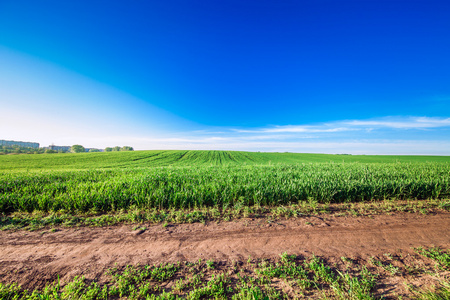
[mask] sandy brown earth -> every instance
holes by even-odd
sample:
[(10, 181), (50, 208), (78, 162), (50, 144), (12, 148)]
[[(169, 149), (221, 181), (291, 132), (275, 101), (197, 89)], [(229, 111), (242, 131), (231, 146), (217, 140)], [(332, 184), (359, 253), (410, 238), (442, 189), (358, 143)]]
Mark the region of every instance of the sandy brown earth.
[(33, 232), (23, 231), (0, 231), (0, 282), (17, 282), (27, 288), (40, 287), (49, 281), (56, 280), (58, 273), (62, 280), (71, 278), (76, 275), (82, 275), (92, 279), (101, 279), (107, 269), (128, 264), (151, 264), (163, 262), (188, 261), (195, 261), (200, 258), (218, 261), (246, 260), (250, 257), (255, 258), (269, 258), (274, 257), (285, 251), (290, 254), (305, 255), (315, 254), (323, 257), (367, 257), (388, 252), (411, 251), (411, 247), (428, 246), (438, 246), (446, 249), (450, 248), (450, 213), (441, 213), (433, 215), (406, 214), (384, 215), (370, 217), (339, 217), (326, 215), (269, 222), (265, 219), (242, 219), (238, 221), (216, 223), (171, 225), (164, 226), (143, 224), (146, 230), (133, 230), (131, 225), (100, 228), (61, 228), (54, 232), (43, 230)]

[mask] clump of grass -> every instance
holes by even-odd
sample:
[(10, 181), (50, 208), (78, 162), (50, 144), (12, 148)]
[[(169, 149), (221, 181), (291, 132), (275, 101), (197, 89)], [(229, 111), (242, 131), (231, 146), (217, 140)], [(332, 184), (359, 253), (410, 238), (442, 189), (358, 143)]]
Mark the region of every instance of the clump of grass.
[(415, 294), (416, 299), (425, 300), (445, 300), (450, 299), (450, 282), (448, 281), (442, 281), (437, 285), (439, 286), (434, 286), (430, 288), (426, 288), (419, 290), (417, 290), (413, 291), (414, 296)]
[(341, 299), (375, 299), (372, 292), (376, 284), (376, 277), (364, 266), (361, 271), (359, 277), (352, 277), (348, 274), (345, 274), (338, 271), (339, 276), (337, 280), (332, 283), (331, 286), (335, 294), (336, 298)]
[(431, 259), (438, 263), (439, 266), (446, 269), (450, 269), (450, 253), (438, 247), (433, 247), (428, 249), (422, 248), (424, 247), (420, 247), (415, 249), (414, 249), (418, 254), (422, 255)]

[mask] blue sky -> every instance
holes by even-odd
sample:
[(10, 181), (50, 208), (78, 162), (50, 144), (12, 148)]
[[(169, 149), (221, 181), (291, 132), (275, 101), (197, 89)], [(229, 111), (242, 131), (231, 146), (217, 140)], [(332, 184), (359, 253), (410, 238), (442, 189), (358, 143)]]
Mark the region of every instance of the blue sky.
[(214, 149), (369, 154), (427, 154), (450, 155), (450, 1), (385, 1), (381, 0), (335, 1), (132, 1), (40, 1), (0, 0), (0, 138), (66, 145), (80, 143), (88, 147), (130, 145), (138, 149)]

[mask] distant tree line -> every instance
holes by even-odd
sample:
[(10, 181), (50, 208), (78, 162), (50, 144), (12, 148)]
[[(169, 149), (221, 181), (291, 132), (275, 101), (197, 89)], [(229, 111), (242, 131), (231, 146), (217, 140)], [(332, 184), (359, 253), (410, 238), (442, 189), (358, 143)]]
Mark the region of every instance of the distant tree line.
[(107, 147), (105, 148), (105, 152), (124, 151), (134, 151), (133, 147), (129, 146), (124, 146), (122, 147), (116, 146), (114, 147)]
[[(125, 146), (121, 147), (120, 146), (116, 146), (114, 147), (107, 147), (103, 150), (106, 152), (121, 151), (134, 151), (133, 147), (129, 146)], [(71, 152), (74, 153), (78, 153), (87, 152), (85, 148), (81, 145), (73, 145), (71, 148)], [(101, 150), (93, 148), (94, 149), (89, 149), (88, 153), (89, 152), (101, 152)]]
[(16, 145), (6, 146), (8, 145), (3, 145), (1, 146), (0, 147), (0, 155), (7, 154), (37, 154), (44, 153), (46, 149), (40, 148), (27, 147), (23, 147)]
[[(40, 154), (47, 153), (45, 154), (60, 153), (66, 153), (68, 151), (58, 150), (54, 150), (46, 148), (41, 148), (23, 147), (16, 145), (8, 146), (10, 145), (0, 145), (0, 155), (11, 154)], [(101, 152), (102, 150), (94, 148), (88, 149), (81, 145), (76, 145), (70, 146), (70, 150), (68, 152), (73, 153), (96, 152)], [(119, 151), (134, 151), (133, 147), (129, 146), (124, 146), (122, 147), (117, 146), (113, 147), (107, 147), (103, 150), (106, 152)]]

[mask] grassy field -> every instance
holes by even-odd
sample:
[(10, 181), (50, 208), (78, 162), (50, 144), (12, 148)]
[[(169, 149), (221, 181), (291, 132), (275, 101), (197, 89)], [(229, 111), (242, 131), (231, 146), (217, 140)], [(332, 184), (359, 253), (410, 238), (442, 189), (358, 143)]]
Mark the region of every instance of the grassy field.
[(226, 208), (238, 206), (273, 206), (295, 204), (307, 201), (315, 201), (321, 203), (335, 203), (393, 199), (447, 199), (450, 195), (450, 157), (428, 156), (368, 156), (274, 153), (261, 153), (222, 151), (135, 151), (135, 152), (24, 155), (0, 156), (0, 210), (3, 214), (38, 211), (49, 212), (109, 212), (133, 208), (148, 209), (191, 208), (213, 207)]
[(340, 155), (318, 154), (283, 153), (248, 152), (234, 151), (178, 151), (174, 150), (164, 151), (157, 150), (151, 151), (110, 152), (102, 153), (56, 154), (28, 155), (0, 155), (0, 171), (27, 170), (52, 170), (57, 169), (61, 170), (76, 169), (103, 169), (172, 166), (195, 166), (254, 165), (292, 164), (311, 163), (425, 163), (429, 162), (444, 163), (450, 163), (450, 157), (446, 156), (387, 156), (365, 155)]

